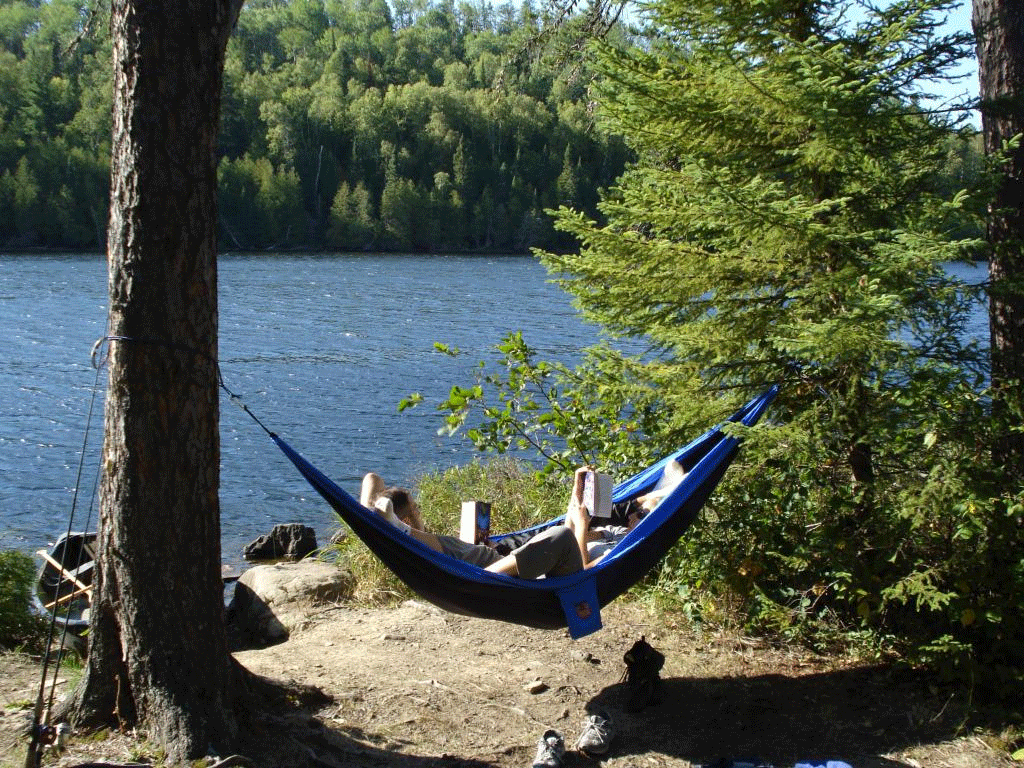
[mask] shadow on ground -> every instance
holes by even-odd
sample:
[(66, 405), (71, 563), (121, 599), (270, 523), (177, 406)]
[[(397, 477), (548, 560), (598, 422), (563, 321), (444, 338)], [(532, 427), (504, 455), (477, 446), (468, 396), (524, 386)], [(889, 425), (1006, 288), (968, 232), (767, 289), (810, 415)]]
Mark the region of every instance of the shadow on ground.
[[(925, 675), (884, 667), (862, 667), (795, 677), (771, 674), (747, 677), (669, 678), (662, 681), (657, 702), (631, 714), (625, 710), (631, 691), (626, 683), (613, 683), (588, 701), (587, 709), (608, 711), (616, 725), (616, 737), (604, 763), (612, 766), (712, 764), (720, 758), (763, 761), (779, 768), (787, 768), (797, 762), (842, 760), (858, 768), (907, 768), (915, 763), (884, 757), (923, 744), (941, 743), (962, 734), (966, 699), (930, 689)], [(254, 756), (258, 765), (303, 766), (369, 766), (491, 768), (496, 765), (530, 765), (534, 746), (514, 745), (501, 754), (468, 758), (452, 754), (416, 756), (416, 744), (390, 740), (360, 728), (323, 724), (308, 707), (296, 707), (263, 723), (262, 736), (269, 744), (253, 744), (245, 754)], [(566, 768), (598, 767), (599, 763), (571, 751), (574, 734), (567, 734)]]
[[(285, 682), (245, 673), (247, 705), (239, 712), (241, 731), (237, 755), (224, 761), (224, 768), (347, 768), (373, 766), (394, 766), (398, 768), (494, 768), (492, 762), (453, 755), (422, 756), (411, 753), (417, 746), (406, 740), (389, 738), (357, 726), (328, 725), (315, 713), (330, 710), (336, 700), (316, 687), (290, 681)], [(90, 764), (72, 768), (93, 768)]]
[(588, 709), (606, 709), (618, 723), (614, 754), (641, 757), (652, 751), (697, 763), (710, 762), (722, 757), (764, 761), (776, 766), (790, 766), (799, 761), (841, 760), (861, 768), (907, 765), (883, 756), (926, 743), (939, 743), (963, 734), (966, 697), (931, 690), (924, 675), (885, 667), (863, 667), (795, 677), (771, 674), (743, 677), (663, 679), (657, 703), (631, 714), (625, 711), (630, 692), (626, 683), (610, 685), (591, 700)]

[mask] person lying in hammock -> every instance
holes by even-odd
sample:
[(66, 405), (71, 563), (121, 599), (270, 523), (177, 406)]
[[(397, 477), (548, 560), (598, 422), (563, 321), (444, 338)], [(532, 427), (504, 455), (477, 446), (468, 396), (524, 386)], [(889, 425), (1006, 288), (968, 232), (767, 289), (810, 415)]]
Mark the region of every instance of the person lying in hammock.
[(592, 519), (582, 501), (583, 478), (587, 468), (577, 470), (574, 480), (574, 487), (563, 525), (555, 525), (532, 535), (505, 554), (490, 544), (472, 544), (453, 536), (431, 533), (425, 530), (418, 507), (407, 489), (386, 487), (382, 479), (374, 473), (368, 473), (363, 480), (360, 500), (362, 505), (375, 510), (397, 527), (432, 549), (493, 572), (530, 579), (571, 574), (595, 564), (625, 536), (686, 474), (676, 463), (677, 473), (664, 473), (669, 482), (647, 496), (638, 498), (627, 513), (626, 524), (618, 526), (591, 526)]

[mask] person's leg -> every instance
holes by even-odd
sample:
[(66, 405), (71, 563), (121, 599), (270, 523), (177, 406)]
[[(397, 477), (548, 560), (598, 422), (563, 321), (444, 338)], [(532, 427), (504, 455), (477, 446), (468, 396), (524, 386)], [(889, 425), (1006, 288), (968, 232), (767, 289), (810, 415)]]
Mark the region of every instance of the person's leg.
[(376, 499), (386, 487), (385, 483), (381, 477), (375, 473), (371, 472), (365, 475), (362, 481), (360, 497), (360, 503), (365, 507), (372, 508), (373, 504)]
[(522, 531), (502, 536), (493, 542), (493, 548), (501, 555), (507, 555), (530, 540), (538, 532), (530, 531)]
[(534, 579), (543, 575), (552, 576), (566, 575), (583, 569), (583, 560), (574, 533), (564, 526), (555, 526), (539, 533), (511, 554), (492, 564), (487, 569), (494, 572)]
[(517, 562), (515, 554), (509, 554), (492, 564), (486, 567), (486, 570), (497, 573), (513, 576), (519, 576), (518, 571)]
[(540, 572), (519, 561), (518, 565), (520, 576), (527, 578), (537, 578), (542, 575), (551, 576), (560, 576), (578, 572), (584, 568), (584, 563), (577, 537), (574, 532), (562, 527), (554, 527), (551, 531), (547, 544), (551, 561), (550, 565), (546, 565)]

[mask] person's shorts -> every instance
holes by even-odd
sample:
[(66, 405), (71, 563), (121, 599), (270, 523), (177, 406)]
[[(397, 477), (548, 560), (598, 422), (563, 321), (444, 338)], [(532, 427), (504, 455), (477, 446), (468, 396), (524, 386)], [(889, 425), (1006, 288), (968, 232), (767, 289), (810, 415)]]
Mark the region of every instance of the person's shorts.
[(534, 579), (543, 576), (558, 576), (567, 575), (582, 570), (584, 565), (577, 541), (572, 531), (566, 527), (560, 525), (546, 529), (512, 552), (516, 559), (518, 574), (521, 578)]

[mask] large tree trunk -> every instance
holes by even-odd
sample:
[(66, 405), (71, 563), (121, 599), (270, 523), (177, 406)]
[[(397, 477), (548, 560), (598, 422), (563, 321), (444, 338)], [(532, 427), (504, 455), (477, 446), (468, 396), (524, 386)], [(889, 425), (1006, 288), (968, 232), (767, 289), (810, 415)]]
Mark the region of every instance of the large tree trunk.
[[(989, 274), (991, 282), (990, 303), (991, 358), (995, 413), (1000, 429), (994, 448), (995, 458), (1015, 480), (1024, 481), (1024, 432), (1020, 432), (1024, 379), (1024, 149), (1024, 144), (1012, 150), (1003, 166), (1004, 174), (990, 207), (988, 235), (991, 246)], [(1019, 0), (973, 0), (973, 26), (977, 41), (982, 121), (986, 153), (991, 156), (1002, 151), (1003, 143), (1024, 131), (1024, 17)]]
[(114, 0), (111, 11), (114, 69), (112, 196), (108, 241), (111, 340), (100, 509), (99, 550), (86, 674), (67, 709), (77, 724), (141, 725), (175, 762), (205, 755), (210, 747), (229, 749), (236, 730), (232, 709), (232, 666), (225, 637), (220, 556), (216, 236), (216, 140), (225, 45), (243, 0)]

